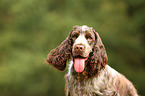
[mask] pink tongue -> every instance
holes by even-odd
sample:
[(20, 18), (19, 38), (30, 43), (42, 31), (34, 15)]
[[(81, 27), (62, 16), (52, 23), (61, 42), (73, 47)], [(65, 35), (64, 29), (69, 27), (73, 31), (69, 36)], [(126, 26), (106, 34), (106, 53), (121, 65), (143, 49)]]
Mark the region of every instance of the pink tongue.
[(76, 58), (75, 60), (74, 58), (74, 67), (75, 71), (81, 73), (84, 69), (85, 63), (85, 59)]

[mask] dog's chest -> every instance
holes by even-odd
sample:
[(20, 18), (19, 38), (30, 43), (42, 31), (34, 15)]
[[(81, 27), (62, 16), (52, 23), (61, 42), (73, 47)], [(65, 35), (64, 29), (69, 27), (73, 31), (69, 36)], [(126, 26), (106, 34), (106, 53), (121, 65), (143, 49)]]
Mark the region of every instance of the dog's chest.
[(79, 78), (77, 78), (72, 75), (73, 71), (73, 61), (71, 61), (69, 62), (70, 66), (69, 64), (69, 70), (67, 76), (67, 87), (66, 85), (67, 89), (65, 89), (69, 92), (67, 93), (71, 95), (69, 96), (95, 96), (97, 95), (93, 95), (92, 91), (90, 90), (92, 90), (92, 86), (94, 86), (94, 84), (93, 80), (90, 79), (88, 80), (89, 79), (85, 80), (81, 81), (77, 79)]
[(69, 81), (68, 84), (68, 89), (70, 93), (70, 96), (97, 96), (91, 91), (93, 90), (93, 86), (94, 86), (93, 82), (90, 81), (92, 80), (86, 80), (82, 82), (80, 82), (72, 77)]
[[(71, 74), (72, 72), (73, 71), (69, 71), (69, 73), (67, 75), (68, 79), (67, 77), (67, 90), (70, 95), (71, 96), (97, 96), (95, 95), (102, 96), (112, 96), (114, 93), (115, 89), (114, 89), (116, 85), (115, 86), (116, 82), (114, 81), (116, 81), (115, 77), (117, 77), (114, 75), (118, 74), (117, 72), (112, 69), (109, 68), (111, 67), (107, 66), (106, 67), (106, 68), (100, 72), (100, 75), (95, 77), (84, 80), (81, 82), (75, 77)], [(111, 69), (111, 73), (108, 72), (110, 72), (109, 69), (110, 71)]]

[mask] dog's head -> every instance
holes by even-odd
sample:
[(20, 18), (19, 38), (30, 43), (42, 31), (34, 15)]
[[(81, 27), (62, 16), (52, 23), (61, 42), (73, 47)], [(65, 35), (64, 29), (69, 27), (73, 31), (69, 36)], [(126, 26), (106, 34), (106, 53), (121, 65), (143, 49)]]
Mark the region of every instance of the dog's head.
[(47, 59), (47, 63), (51, 64), (53, 66), (59, 70), (64, 70), (66, 66), (66, 62), (72, 57), (74, 62), (74, 69), (77, 73), (81, 73), (85, 70), (88, 74), (88, 75), (92, 77), (93, 76), (99, 72), (102, 68), (104, 68), (108, 61), (106, 53), (105, 48), (98, 33), (91, 27), (89, 27), (85, 25), (81, 26), (74, 26), (73, 28), (66, 39), (61, 43), (61, 45), (52, 50), (48, 55)]

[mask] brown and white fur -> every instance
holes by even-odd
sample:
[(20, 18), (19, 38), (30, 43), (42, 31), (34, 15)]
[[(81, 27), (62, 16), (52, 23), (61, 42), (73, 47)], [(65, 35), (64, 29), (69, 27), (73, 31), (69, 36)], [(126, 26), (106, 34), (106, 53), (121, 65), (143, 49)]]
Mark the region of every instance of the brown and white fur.
[(66, 39), (62, 42), (60, 46), (57, 47), (50, 52), (47, 57), (46, 63), (50, 64), (54, 67), (61, 71), (65, 70), (66, 64), (69, 64), (68, 73), (65, 77), (66, 80), (65, 89), (66, 96), (138, 96), (137, 92), (135, 88), (132, 83), (121, 74), (119, 73), (108, 65), (108, 60), (105, 48), (98, 33), (91, 27), (89, 27), (85, 25), (81, 26), (74, 26), (73, 28)]

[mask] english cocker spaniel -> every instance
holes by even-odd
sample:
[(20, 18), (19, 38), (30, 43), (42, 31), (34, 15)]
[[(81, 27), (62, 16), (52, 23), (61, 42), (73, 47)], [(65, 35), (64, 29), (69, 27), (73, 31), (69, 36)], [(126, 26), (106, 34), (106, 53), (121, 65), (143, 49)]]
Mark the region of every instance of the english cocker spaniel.
[(61, 71), (62, 71), (66, 68), (66, 64), (69, 64), (68, 73), (65, 77), (66, 80), (65, 89), (66, 96), (138, 96), (137, 92), (135, 88), (131, 82), (124, 76), (112, 68), (107, 64), (108, 60), (105, 48), (98, 33), (91, 27), (89, 27), (85, 25), (81, 26), (74, 26), (68, 36), (59, 46), (54, 49), (48, 54), (46, 62)]

